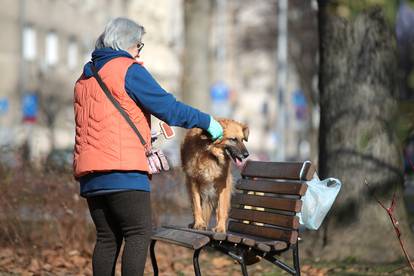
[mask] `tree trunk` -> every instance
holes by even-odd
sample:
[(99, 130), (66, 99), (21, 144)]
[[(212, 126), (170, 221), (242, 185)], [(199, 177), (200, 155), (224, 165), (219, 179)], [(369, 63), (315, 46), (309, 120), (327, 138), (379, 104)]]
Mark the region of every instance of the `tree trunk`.
[(183, 91), (183, 101), (202, 110), (208, 112), (210, 108), (209, 87), (209, 43), (210, 23), (211, 1), (205, 0), (184, 0), (185, 49), (183, 59), (183, 83), (182, 87)]
[[(311, 245), (307, 253), (326, 259), (343, 259), (352, 257), (357, 259), (377, 262), (392, 261), (403, 257), (402, 252), (390, 221), (386, 213), (375, 200), (374, 193), (388, 206), (395, 187), (398, 194), (396, 215), (399, 220), (403, 239), (413, 255), (413, 242), (412, 235), (408, 227), (401, 194), (403, 177), (401, 152), (395, 133), (393, 120), (397, 110), (397, 60), (395, 40), (391, 27), (385, 19), (383, 11), (378, 7), (372, 7), (354, 17), (345, 19), (333, 14), (331, 9), (320, 1), (319, 18), (320, 52), (320, 67), (319, 80), (321, 117), (319, 139), (319, 173), (322, 178), (335, 177), (342, 181), (343, 186), (330, 215), (323, 228), (317, 232), (307, 234)], [(364, 183), (365, 179), (369, 183), (370, 189)]]

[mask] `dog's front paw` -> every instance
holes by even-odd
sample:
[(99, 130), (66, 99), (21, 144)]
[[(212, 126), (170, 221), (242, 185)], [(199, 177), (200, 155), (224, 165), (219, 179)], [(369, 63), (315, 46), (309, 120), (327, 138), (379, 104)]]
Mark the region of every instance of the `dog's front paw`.
[(202, 222), (197, 222), (196, 224), (195, 222), (192, 228), (196, 230), (207, 230), (207, 226), (206, 223)]
[(223, 226), (217, 226), (213, 228), (212, 231), (220, 233), (226, 233), (226, 228)]

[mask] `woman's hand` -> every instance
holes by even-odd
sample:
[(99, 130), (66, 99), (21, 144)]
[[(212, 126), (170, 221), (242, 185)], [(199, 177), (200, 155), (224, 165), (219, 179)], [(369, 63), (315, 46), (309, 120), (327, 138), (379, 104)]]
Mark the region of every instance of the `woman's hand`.
[(223, 129), (219, 122), (217, 122), (211, 115), (210, 118), (210, 123), (208, 128), (207, 131), (210, 134), (213, 141), (219, 139), (219, 140), (223, 138)]

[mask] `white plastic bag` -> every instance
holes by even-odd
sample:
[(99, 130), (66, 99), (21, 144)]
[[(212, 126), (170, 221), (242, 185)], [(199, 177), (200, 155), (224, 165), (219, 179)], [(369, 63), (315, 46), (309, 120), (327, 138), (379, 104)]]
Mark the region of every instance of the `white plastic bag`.
[(307, 228), (313, 230), (317, 230), (320, 226), (326, 215), (330, 209), (341, 188), (341, 182), (337, 179), (333, 178), (329, 178), (324, 180), (320, 180), (318, 176), (315, 174), (312, 180), (307, 182), (308, 187), (305, 194), (302, 198), (303, 203), (301, 213), (298, 213), (299, 218), (299, 222)]

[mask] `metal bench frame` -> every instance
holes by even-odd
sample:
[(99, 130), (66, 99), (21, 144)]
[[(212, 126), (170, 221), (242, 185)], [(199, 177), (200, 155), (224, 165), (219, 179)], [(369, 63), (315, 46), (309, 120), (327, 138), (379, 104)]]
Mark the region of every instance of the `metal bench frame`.
[[(207, 247), (212, 248), (227, 255), (239, 263), (243, 276), (248, 276), (247, 266), (249, 264), (249, 257), (260, 257), (273, 264), (292, 275), (296, 275), (300, 276), (300, 272), (298, 236), (291, 237), (290, 242), (286, 241), (279, 243), (283, 246), (277, 248), (278, 241), (253, 235), (248, 235), (230, 231), (226, 234), (209, 231), (200, 231), (188, 228), (173, 226), (164, 226), (160, 234), (154, 233), (150, 246), (150, 254), (154, 275), (158, 275), (158, 267), (155, 252), (155, 246), (157, 241), (161, 241), (171, 243), (189, 248), (194, 250), (193, 257), (193, 264), (195, 275), (201, 275), (199, 261), (199, 256), (202, 249)], [(304, 162), (267, 162), (249, 161), (242, 173), (244, 179), (249, 176), (252, 177), (274, 177), (275, 175), (283, 179), (293, 179), (301, 181), (310, 180), (315, 172), (314, 168), (309, 161)], [(292, 259), (293, 267), (287, 264), (276, 257), (278, 255), (292, 249)], [(281, 167), (280, 171), (276, 171), (261, 173), (257, 173), (257, 169), (261, 167), (267, 170), (272, 170)], [(302, 196), (306, 190), (306, 183), (305, 189), (301, 188), (301, 192)], [(300, 200), (300, 197), (295, 200)]]
[[(239, 243), (232, 243), (228, 241), (220, 240), (216, 240), (212, 239), (205, 245), (194, 250), (193, 257), (193, 265), (194, 271), (197, 276), (201, 275), (199, 262), (198, 258), (202, 249), (208, 247), (215, 249), (220, 252), (227, 255), (239, 263), (243, 276), (247, 276), (248, 275), (247, 271), (246, 254), (251, 253), (255, 256), (259, 256), (264, 259), (286, 271), (291, 274), (300, 276), (299, 249), (298, 243), (294, 244), (283, 250), (267, 252)], [(154, 275), (158, 275), (159, 272), (155, 252), (155, 246), (158, 239), (152, 239), (150, 246), (150, 254), (151, 262), (153, 267)], [(278, 259), (274, 256), (280, 254), (291, 249), (292, 251), (293, 263), (293, 267)], [(188, 230), (184, 229), (180, 230), (184, 232)], [(199, 235), (205, 235), (204, 233)], [(186, 247), (191, 249), (190, 247), (184, 246)]]

